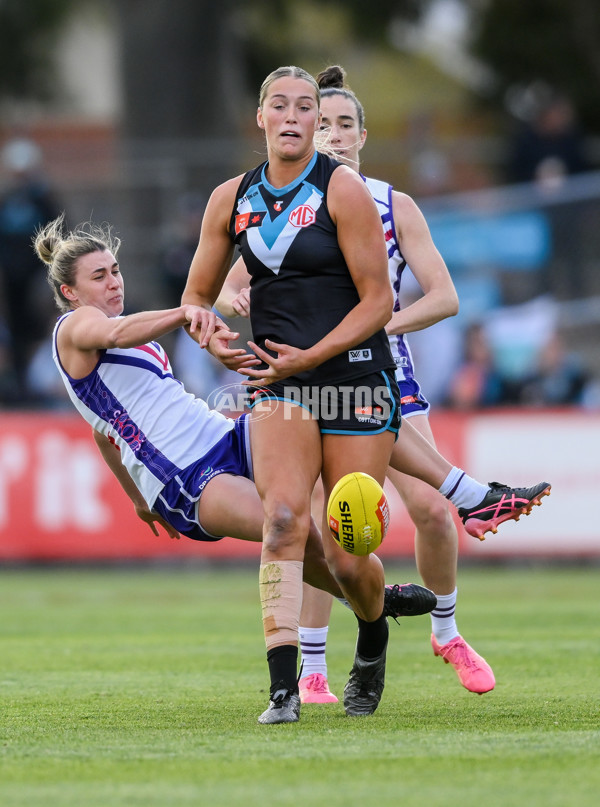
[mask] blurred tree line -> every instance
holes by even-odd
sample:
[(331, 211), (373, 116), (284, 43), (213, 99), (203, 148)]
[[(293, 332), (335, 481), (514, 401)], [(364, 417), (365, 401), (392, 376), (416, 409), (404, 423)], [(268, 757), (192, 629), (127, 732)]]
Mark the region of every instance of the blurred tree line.
[(0, 98), (6, 99), (25, 98), (49, 98), (53, 92), (52, 78), (52, 66), (55, 38), (56, 34), (75, 5), (76, 0), (0, 0)]
[[(0, 0), (0, 98), (49, 97), (55, 89), (51, 67), (56, 34), (74, 8), (86, 3), (110, 8), (117, 20), (122, 47), (122, 71), (125, 100), (123, 133), (134, 138), (230, 135), (239, 124), (239, 99), (254, 98), (262, 79), (274, 66), (302, 61), (298, 43), (288, 35), (300, 0), (218, 0)], [(508, 91), (542, 81), (570, 98), (584, 127), (591, 133), (600, 134), (600, 106), (595, 102), (600, 92), (600, 3), (596, 0), (463, 0), (472, 16), (469, 49), (491, 72), (493, 79), (484, 97), (475, 99), (503, 112)], [(353, 0), (321, 0), (320, 6), (339, 9), (356, 39), (376, 42), (383, 48), (391, 48), (389, 33), (391, 24), (400, 21), (418, 22), (438, 0), (379, 0), (375, 3)], [(301, 39), (310, 48), (311, 31), (306, 29)]]

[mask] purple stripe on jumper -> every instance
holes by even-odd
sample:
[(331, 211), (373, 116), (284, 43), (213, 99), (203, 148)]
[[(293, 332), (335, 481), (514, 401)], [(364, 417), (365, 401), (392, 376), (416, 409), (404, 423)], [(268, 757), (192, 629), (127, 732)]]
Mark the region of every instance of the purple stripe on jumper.
[(158, 479), (165, 485), (180, 469), (159, 451), (148, 439), (139, 426), (130, 416), (125, 408), (111, 391), (104, 383), (96, 371), (89, 376), (81, 380), (71, 382), (74, 392), (84, 405), (113, 428), (128, 445), (140, 462)]

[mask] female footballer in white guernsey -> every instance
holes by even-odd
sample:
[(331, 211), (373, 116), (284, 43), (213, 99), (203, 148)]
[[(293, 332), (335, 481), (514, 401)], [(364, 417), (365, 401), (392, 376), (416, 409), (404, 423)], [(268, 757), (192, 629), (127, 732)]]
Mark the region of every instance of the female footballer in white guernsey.
[[(420, 330), (458, 312), (458, 298), (445, 262), (433, 243), (426, 221), (415, 202), (406, 194), (395, 191), (388, 183), (361, 175), (378, 207), (386, 245), (390, 280), (394, 293), (394, 312), (386, 328), (396, 365), (396, 375), (401, 395), (401, 414), (430, 444), (435, 445), (428, 417), (430, 407), (418, 384), (406, 333)], [(462, 685), (471, 692), (484, 693), (494, 688), (495, 680), (491, 667), (460, 635), (455, 619), (458, 540), (456, 528), (443, 493), (448, 494), (458, 479), (455, 475), (438, 491), (421, 480), (404, 472), (399, 445), (387, 474), (399, 493), (416, 528), (415, 547), (417, 566), (424, 582), (437, 596), (437, 606), (431, 613), (432, 629), (431, 642), (434, 654), (453, 666)], [(322, 126), (330, 132), (329, 143), (339, 159), (359, 173), (360, 154), (367, 137), (363, 108), (356, 96), (345, 84), (345, 73), (340, 66), (331, 66), (317, 76), (321, 94)], [(408, 265), (424, 293), (418, 300), (405, 308), (401, 307), (400, 290), (403, 271)], [(498, 487), (482, 502), (489, 489), (478, 486), (466, 486), (461, 500), (457, 500), (457, 507), (487, 507), (497, 495)], [(543, 483), (533, 488), (518, 490), (520, 504), (527, 504), (544, 492), (547, 486)], [(514, 492), (505, 487), (500, 496)], [(317, 598), (322, 600), (322, 592), (314, 592)]]
[[(185, 325), (198, 332), (199, 344), (203, 344), (220, 324), (213, 312), (190, 305), (123, 316), (124, 283), (117, 257), (120, 242), (108, 228), (87, 224), (65, 234), (61, 217), (36, 234), (35, 248), (47, 271), (57, 305), (62, 312), (53, 335), (53, 356), (73, 404), (92, 429), (103, 456), (134, 503), (138, 515), (157, 532), (155, 523), (162, 525), (172, 538), (180, 533), (197, 540), (217, 540), (227, 535), (260, 542), (262, 535), (262, 508), (254, 485), (246, 416), (233, 420), (209, 409), (205, 402), (188, 393), (173, 375), (168, 358), (157, 340), (163, 335)], [(322, 552), (318, 530), (312, 528), (307, 547), (306, 573), (337, 596), (342, 594), (330, 574)]]
[[(423, 329), (458, 312), (458, 298), (446, 265), (434, 244), (421, 211), (410, 197), (394, 190), (389, 184), (361, 175), (378, 206), (386, 243), (390, 280), (394, 293), (394, 312), (386, 327), (397, 368), (396, 377), (400, 388), (402, 416), (431, 443), (435, 444), (428, 417), (429, 405), (418, 385), (406, 333)], [(387, 475), (398, 491), (416, 528), (415, 547), (417, 566), (424, 581), (437, 595), (438, 603), (432, 614), (432, 646), (435, 654), (441, 656), (454, 667), (462, 684), (471, 691), (481, 693), (494, 689), (495, 681), (491, 667), (460, 635), (455, 621), (458, 536), (446, 499), (433, 487), (391, 466)], [(331, 66), (316, 77), (321, 91), (322, 125), (330, 132), (330, 143), (340, 160), (359, 173), (361, 152), (367, 137), (363, 108), (356, 96), (345, 84), (345, 72), (338, 66)], [(400, 293), (402, 274), (408, 264), (424, 293), (418, 300), (405, 308), (401, 308)], [(482, 497), (477, 493), (471, 503), (476, 505)]]

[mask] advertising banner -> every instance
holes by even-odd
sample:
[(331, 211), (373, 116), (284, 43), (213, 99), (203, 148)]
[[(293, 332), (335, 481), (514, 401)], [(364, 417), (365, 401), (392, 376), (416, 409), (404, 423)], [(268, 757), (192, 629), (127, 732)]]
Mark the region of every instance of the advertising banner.
[[(132, 505), (102, 460), (87, 425), (74, 414), (30, 413), (1, 413), (0, 418), (0, 562), (89, 560), (96, 561), (199, 557), (210, 559), (238, 559), (260, 557), (260, 545), (228, 538), (212, 545), (183, 538), (173, 541), (163, 531), (158, 538), (136, 516)], [(589, 504), (595, 500), (600, 483), (600, 418), (598, 414), (526, 411), (469, 415), (438, 413), (431, 420), (440, 453), (482, 482), (497, 481), (526, 486), (545, 479), (553, 484), (552, 495), (527, 518), (502, 525), (498, 533), (481, 542), (467, 535), (456, 517), (461, 557), (502, 558), (537, 556), (600, 556), (600, 523), (591, 517)], [(394, 487), (385, 482), (391, 510), (391, 527), (378, 553), (384, 558), (411, 558), (414, 553), (414, 528)]]

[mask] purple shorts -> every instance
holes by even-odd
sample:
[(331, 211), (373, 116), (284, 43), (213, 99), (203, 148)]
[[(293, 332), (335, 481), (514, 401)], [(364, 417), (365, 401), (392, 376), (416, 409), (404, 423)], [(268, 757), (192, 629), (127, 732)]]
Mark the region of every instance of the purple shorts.
[(153, 510), (160, 515), (180, 533), (192, 539), (202, 541), (220, 541), (224, 536), (215, 536), (208, 533), (203, 529), (198, 520), (198, 505), (203, 491), (210, 480), (219, 475), (224, 473), (253, 479), (251, 456), (250, 452), (247, 415), (237, 418), (234, 426), (213, 448), (197, 461), (181, 472), (165, 486), (153, 504)]
[(419, 385), (413, 377), (412, 379), (398, 381), (398, 385), (400, 390), (400, 404), (402, 417), (409, 417), (416, 414), (423, 414), (428, 415), (430, 410), (430, 404), (422, 393)]

